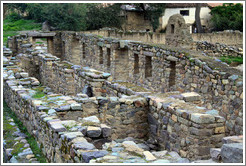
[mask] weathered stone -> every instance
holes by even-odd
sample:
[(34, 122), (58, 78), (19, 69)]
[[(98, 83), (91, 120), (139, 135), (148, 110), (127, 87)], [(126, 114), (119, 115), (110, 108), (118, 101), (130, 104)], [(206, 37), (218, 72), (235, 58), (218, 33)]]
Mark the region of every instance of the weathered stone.
[(89, 125), (87, 126), (92, 125), (99, 125), (100, 121), (96, 116), (88, 116), (90, 117), (86, 117), (81, 120), (80, 120), (83, 126), (84, 125)]
[(126, 151), (134, 152), (139, 154), (142, 155), (144, 150), (138, 147), (137, 144), (132, 141), (124, 141), (122, 144)]
[(81, 104), (79, 103), (74, 103), (72, 104), (71, 105), (71, 109), (74, 110), (82, 110)]
[(77, 149), (87, 150), (91, 150), (96, 149), (94, 145), (90, 143), (86, 142), (76, 142), (75, 144), (74, 142), (74, 147), (77, 151)]
[(189, 92), (187, 93), (183, 93), (180, 95), (184, 97), (182, 98), (187, 102), (197, 101), (201, 99), (201, 96), (197, 93), (193, 92)]
[(158, 158), (162, 158), (163, 159), (168, 152), (169, 151), (163, 150), (165, 151), (152, 152), (153, 155)]
[(211, 158), (215, 161), (221, 161), (221, 157), (220, 152), (221, 154), (221, 149), (219, 148), (211, 148), (210, 151)]
[(106, 138), (111, 136), (111, 127), (108, 126), (104, 124), (102, 124), (100, 126), (102, 131), (102, 135), (105, 139)]
[(174, 62), (178, 61), (178, 58), (177, 58), (173, 56), (168, 56), (166, 59), (170, 61), (176, 61)]
[(221, 149), (221, 153), (222, 161), (225, 163), (242, 163), (243, 161), (243, 143), (233, 143), (229, 144), (223, 144), (222, 148)]
[(238, 143), (243, 143), (243, 136), (241, 135), (239, 136), (230, 136), (222, 138), (222, 142), (223, 144)]
[(98, 127), (89, 126), (87, 129), (87, 136), (89, 137), (96, 138), (94, 137), (99, 137), (101, 134), (101, 129), (102, 128)]
[(151, 161), (156, 160), (156, 157), (152, 156), (154, 155), (148, 151), (144, 151), (143, 153), (145, 157), (145, 158), (147, 161)]
[(191, 120), (196, 123), (200, 124), (205, 123), (214, 123), (215, 121), (215, 117), (211, 115), (207, 114), (194, 113), (192, 114), (191, 115)]
[(86, 152), (82, 152), (81, 154), (84, 161), (84, 162), (89, 163), (90, 160), (96, 158), (102, 157), (108, 154), (108, 152), (104, 150), (100, 150), (98, 151)]

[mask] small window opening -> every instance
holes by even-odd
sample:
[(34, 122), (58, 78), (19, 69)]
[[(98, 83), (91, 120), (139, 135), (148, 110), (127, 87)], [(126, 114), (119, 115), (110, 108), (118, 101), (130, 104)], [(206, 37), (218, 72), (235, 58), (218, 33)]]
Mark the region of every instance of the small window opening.
[(171, 24), (171, 33), (174, 33), (174, 24)]
[(146, 64), (145, 65), (145, 77), (147, 78), (148, 77), (152, 77), (152, 57), (150, 56), (146, 56), (145, 59)]
[(170, 69), (169, 82), (169, 87), (173, 86), (174, 85), (175, 85), (176, 71), (176, 62), (175, 61), (171, 61), (170, 63), (170, 67), (171, 71)]
[(82, 53), (84, 55), (82, 56), (84, 60), (85, 58), (85, 52), (86, 54), (85, 49), (85, 43), (83, 43)]
[(138, 74), (139, 72), (139, 55), (138, 54), (134, 54), (134, 74)]
[(189, 10), (180, 10), (180, 14), (183, 16), (189, 16)]
[(111, 52), (110, 48), (107, 48), (107, 66), (110, 67), (111, 62), (110, 58), (112, 57), (110, 56)]
[(103, 51), (102, 47), (99, 47), (99, 64), (103, 64)]

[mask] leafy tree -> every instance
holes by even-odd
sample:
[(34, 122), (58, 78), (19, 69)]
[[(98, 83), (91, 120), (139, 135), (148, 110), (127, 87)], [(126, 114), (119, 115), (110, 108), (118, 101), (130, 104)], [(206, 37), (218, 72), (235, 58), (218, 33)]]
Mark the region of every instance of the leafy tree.
[(86, 30), (86, 23), (85, 19), (86, 13), (86, 6), (85, 4), (67, 3), (41, 3), (43, 4), (37, 3), (29, 3), (27, 9), (29, 19), (30, 18), (36, 20), (40, 22), (48, 21), (50, 24), (58, 29), (67, 30), (72, 30), (77, 31), (82, 30)]
[(115, 27), (120, 28), (121, 26), (121, 22), (122, 20), (117, 16), (119, 16), (120, 8), (120, 4), (116, 3), (108, 6), (104, 6), (101, 4), (87, 4), (87, 10), (86, 17), (87, 29), (92, 30), (101, 29), (99, 28), (108, 27)]
[(222, 5), (224, 6), (218, 6), (211, 9), (212, 21), (214, 25), (214, 30), (218, 31), (229, 30), (227, 29), (234, 30), (238, 30), (243, 31), (243, 8), (242, 4), (238, 4), (226, 3)]

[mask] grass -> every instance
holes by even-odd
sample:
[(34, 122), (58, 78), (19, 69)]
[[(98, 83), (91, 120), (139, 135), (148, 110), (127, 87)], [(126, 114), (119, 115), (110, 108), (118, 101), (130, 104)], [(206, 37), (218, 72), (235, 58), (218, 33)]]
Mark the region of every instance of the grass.
[(46, 95), (44, 94), (46, 93), (38, 91), (35, 93), (36, 94), (32, 96), (33, 98), (38, 99)]
[(243, 58), (241, 57), (225, 56), (224, 57), (220, 57), (220, 60), (227, 63), (228, 64), (230, 64), (234, 62), (239, 64), (243, 64)]
[(18, 31), (29, 30), (41, 30), (41, 23), (35, 23), (35, 21), (33, 20), (28, 20), (22, 19), (15, 21), (13, 21), (9, 19), (4, 19), (3, 24), (3, 43), (6, 44), (7, 42), (8, 36), (14, 36), (18, 34)]
[[(27, 136), (26, 140), (27, 140), (35, 156), (41, 164), (42, 163), (46, 163), (46, 159), (42, 152), (38, 146), (36, 141), (33, 136), (30, 135), (26, 128), (23, 124), (18, 118), (14, 112), (8, 107), (5, 101), (3, 103), (3, 111), (4, 119), (7, 116), (11, 117), (14, 121), (14, 122), (18, 127), (22, 133), (26, 134)], [(21, 147), (21, 144), (17, 146), (20, 148), (17, 148), (16, 152), (17, 154)]]

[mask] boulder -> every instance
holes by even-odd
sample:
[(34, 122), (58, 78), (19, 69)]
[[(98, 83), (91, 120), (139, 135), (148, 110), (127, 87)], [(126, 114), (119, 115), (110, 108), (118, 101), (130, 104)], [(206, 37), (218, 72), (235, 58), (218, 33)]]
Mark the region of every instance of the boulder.
[(222, 161), (225, 163), (242, 163), (243, 161), (243, 143), (233, 143), (229, 144), (223, 144), (222, 148), (221, 149), (221, 153)]

